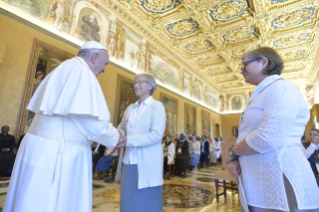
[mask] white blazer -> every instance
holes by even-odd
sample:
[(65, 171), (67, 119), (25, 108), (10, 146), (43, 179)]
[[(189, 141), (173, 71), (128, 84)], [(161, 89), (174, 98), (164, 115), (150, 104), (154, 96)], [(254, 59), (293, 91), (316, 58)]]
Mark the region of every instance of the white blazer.
[(319, 190), (314, 176), (309, 163), (300, 148), (300, 139), (303, 134), (310, 115), (308, 107), (303, 97), (298, 89), (292, 84), (284, 80), (279, 80), (279, 75), (272, 75), (263, 80), (256, 88), (249, 100), (246, 108), (240, 121), (239, 132), (237, 143), (245, 139), (249, 147), (259, 152), (258, 154), (244, 155), (239, 157), (244, 187), (248, 204), (255, 207), (289, 211), (283, 177), (284, 174), (292, 185), (297, 201), (298, 209), (302, 210), (306, 210), (319, 208)]
[[(169, 155), (167, 155), (168, 159), (167, 164), (169, 164), (173, 161), (175, 153), (175, 146), (173, 142), (172, 141), (170, 145), (169, 145), (167, 154)], [(162, 145), (163, 151), (165, 148), (165, 143), (163, 143)]]
[[(166, 121), (166, 116), (165, 109), (161, 102), (154, 100), (152, 104), (141, 114), (139, 121), (138, 130), (138, 135), (133, 135), (127, 136), (127, 141), (126, 146), (131, 147), (138, 147), (138, 156), (137, 160), (138, 172), (138, 189), (142, 189), (142, 188), (159, 186), (163, 185), (163, 180), (162, 176), (163, 168), (163, 161), (162, 138), (164, 133)], [(126, 134), (126, 123), (130, 113), (132, 111), (134, 104), (131, 104), (126, 110), (123, 117), (118, 129), (122, 131)]]

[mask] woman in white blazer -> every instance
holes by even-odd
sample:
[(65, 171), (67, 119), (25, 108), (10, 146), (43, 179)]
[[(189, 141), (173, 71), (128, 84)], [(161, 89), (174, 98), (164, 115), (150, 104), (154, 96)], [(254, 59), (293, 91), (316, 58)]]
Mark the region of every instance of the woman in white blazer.
[(164, 174), (166, 177), (166, 179), (170, 179), (170, 173), (168, 167), (169, 164), (174, 160), (175, 150), (175, 146), (173, 142), (173, 137), (169, 135), (165, 135), (164, 138), (164, 143), (162, 143), (162, 144), (164, 159), (163, 165), (164, 169)]
[(125, 112), (122, 120), (118, 128), (125, 136), (120, 138), (120, 142), (119, 147), (126, 146), (123, 161), (121, 185), (121, 190), (120, 211), (123, 212), (163, 212), (162, 191), (163, 180), (162, 176), (163, 170), (163, 161), (162, 138), (164, 133), (166, 120), (165, 109), (161, 102), (154, 100), (152, 96), (156, 89), (156, 85), (154, 77), (148, 74), (140, 74), (135, 77), (134, 89), (135, 93), (139, 100), (135, 103), (130, 105)]
[(241, 73), (244, 77), (246, 82), (257, 86), (250, 98), (240, 120), (239, 133), (236, 145), (230, 146), (228, 150), (229, 154), (226, 160), (228, 169), (234, 179), (238, 182), (238, 175), (242, 173), (242, 181), (249, 210), (255, 212), (276, 212), (281, 211), (298, 212), (310, 212), (319, 211), (319, 190), (310, 166), (300, 147), (300, 139), (303, 134), (310, 115), (308, 107), (303, 97), (298, 89), (292, 84), (282, 79), (280, 75), (283, 69), (283, 61), (274, 49), (263, 47), (244, 54), (242, 58), (243, 64)]

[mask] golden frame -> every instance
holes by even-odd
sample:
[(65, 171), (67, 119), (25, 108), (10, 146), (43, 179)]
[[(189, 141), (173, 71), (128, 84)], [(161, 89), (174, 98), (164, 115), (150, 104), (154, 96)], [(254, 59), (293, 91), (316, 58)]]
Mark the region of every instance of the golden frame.
[(19, 118), (16, 136), (18, 138), (23, 134), (25, 133), (25, 123), (27, 122), (28, 112), (29, 112), (26, 108), (32, 96), (33, 83), (35, 79), (34, 77), (36, 72), (37, 62), (39, 57), (40, 49), (45, 49), (62, 57), (62, 58), (69, 59), (73, 57), (74, 55), (59, 49), (43, 42), (36, 39), (34, 39), (34, 42), (31, 54), (30, 63), (28, 68), (28, 72), (26, 82), (25, 89), (22, 101)]
[[(176, 102), (176, 123), (175, 130), (172, 130), (174, 131), (170, 133), (176, 133), (178, 132), (177, 128), (178, 130), (178, 100), (177, 98), (173, 98), (168, 95), (164, 94), (165, 93), (160, 93), (160, 103), (161, 101), (165, 109), (166, 115), (167, 117), (167, 109), (164, 103), (163, 104), (163, 99), (166, 98), (170, 99), (171, 100)], [(165, 133), (167, 133), (167, 126), (169, 127), (167, 123), (168, 121), (166, 118), (166, 124)]]

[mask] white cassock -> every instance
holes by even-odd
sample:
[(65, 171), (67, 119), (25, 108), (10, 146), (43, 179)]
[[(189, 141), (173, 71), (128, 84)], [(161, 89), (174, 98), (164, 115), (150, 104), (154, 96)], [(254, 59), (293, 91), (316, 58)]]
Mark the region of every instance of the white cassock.
[(221, 155), (222, 151), (221, 150), (221, 142), (219, 138), (218, 137), (218, 141), (216, 143), (216, 148), (215, 146), (216, 150), (216, 158), (219, 159)]
[(83, 59), (76, 57), (64, 62), (48, 75), (39, 86), (26, 109), (37, 113), (19, 149), (16, 159), (3, 212), (64, 212), (68, 211), (85, 212), (92, 212), (92, 153), (90, 147), (92, 140), (114, 149), (119, 139), (119, 132), (109, 123), (110, 115), (103, 93), (96, 77)]
[(216, 155), (217, 151), (216, 148), (216, 142), (214, 138), (212, 138), (212, 143), (210, 143), (210, 162), (216, 164), (217, 160), (217, 156)]

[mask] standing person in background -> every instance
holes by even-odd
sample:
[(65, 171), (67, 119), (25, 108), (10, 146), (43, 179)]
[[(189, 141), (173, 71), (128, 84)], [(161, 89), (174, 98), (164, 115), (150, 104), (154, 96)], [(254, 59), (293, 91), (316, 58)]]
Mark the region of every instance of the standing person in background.
[(191, 159), (190, 161), (191, 169), (195, 171), (198, 171), (198, 167), (197, 167), (199, 163), (200, 155), (200, 142), (196, 140), (196, 136), (192, 136), (192, 141), (191, 139), (192, 144), (191, 151), (190, 159)]
[(176, 146), (176, 157), (175, 162), (176, 172), (179, 174), (184, 173), (185, 176), (189, 165), (190, 156), (189, 151), (189, 146), (187, 137), (185, 133), (183, 133), (180, 135), (180, 139), (177, 141)]
[(135, 103), (130, 105), (125, 111), (122, 121), (118, 127), (119, 131), (126, 136), (121, 139), (118, 147), (126, 147), (123, 162), (121, 186), (120, 212), (124, 212), (162, 212), (163, 210), (163, 180), (162, 176), (163, 172), (163, 157), (162, 140), (165, 128), (166, 118), (165, 109), (162, 103), (153, 99), (152, 95), (156, 90), (156, 83), (154, 77), (148, 74), (140, 74), (135, 76), (134, 89), (135, 93), (139, 100)]
[(46, 77), (37, 88), (27, 107), (29, 111), (36, 113), (28, 132), (23, 139), (17, 155), (3, 212), (27, 212), (67, 211), (88, 212), (92, 211), (92, 160), (91, 141), (95, 141), (109, 147), (115, 147), (118, 143), (120, 136), (118, 131), (110, 123), (110, 114), (101, 88), (97, 78), (100, 73), (105, 72), (105, 68), (109, 61), (109, 56), (104, 46), (94, 41), (88, 41), (81, 47), (78, 56), (63, 62)]
[(309, 141), (305, 142), (302, 142), (302, 150), (304, 153), (309, 162), (315, 177), (318, 185), (319, 187), (319, 175), (316, 164), (319, 163), (319, 130), (317, 129), (311, 129), (311, 131), (309, 133)]
[(221, 153), (222, 153), (221, 146), (221, 142), (219, 138), (217, 138), (216, 147), (216, 159), (220, 159)]
[(200, 155), (201, 164), (202, 168), (205, 168), (206, 166), (207, 161), (208, 163), (209, 149), (209, 144), (207, 140), (206, 139), (206, 135), (203, 135), (202, 138), (201, 145), (200, 149), (201, 147), (201, 157)]
[(15, 155), (13, 152), (16, 146), (15, 137), (9, 134), (8, 133), (10, 129), (11, 128), (7, 125), (3, 125), (1, 129), (0, 138), (0, 177), (10, 177), (11, 175), (15, 159)]
[(166, 179), (170, 179), (170, 172), (168, 166), (174, 159), (175, 151), (175, 146), (173, 142), (172, 143), (173, 136), (167, 135), (164, 136), (165, 141), (162, 145), (163, 149), (164, 161), (163, 165), (164, 167), (164, 175)]
[(208, 161), (214, 165), (216, 165), (217, 161), (216, 152), (217, 148), (216, 146), (216, 142), (213, 137), (212, 138), (209, 134), (208, 138), (209, 144), (210, 157), (210, 161)]
[(228, 148), (228, 156), (226, 160), (228, 170), (237, 183), (239, 182), (238, 177), (242, 173), (242, 185), (244, 189), (249, 210), (255, 212), (276, 212), (280, 211), (299, 212), (319, 212), (319, 189), (309, 163), (300, 148), (300, 141), (310, 117), (308, 106), (300, 92), (296, 86), (282, 79), (280, 75), (284, 67), (282, 59), (274, 49), (266, 47), (261, 48), (245, 53), (242, 58), (243, 63), (241, 73), (244, 77), (246, 82), (257, 86), (250, 98), (240, 120), (239, 133), (236, 144)]
[(175, 141), (177, 142), (180, 138), (181, 133), (177, 132), (176, 134)]

